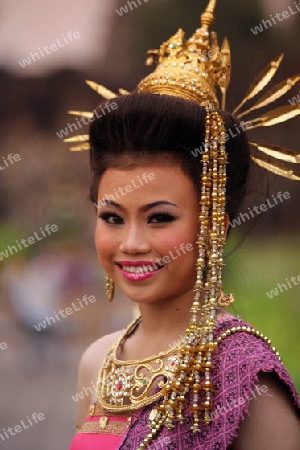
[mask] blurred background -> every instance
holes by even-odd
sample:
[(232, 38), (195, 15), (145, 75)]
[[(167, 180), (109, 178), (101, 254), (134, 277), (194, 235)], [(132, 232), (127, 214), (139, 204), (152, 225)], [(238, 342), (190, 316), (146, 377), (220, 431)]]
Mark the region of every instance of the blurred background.
[[(0, 263), (0, 386), (1, 392), (0, 429), (13, 427), (35, 412), (44, 414), (47, 419), (0, 444), (3, 449), (66, 449), (73, 435), (77, 365), (83, 351), (94, 339), (124, 326), (132, 319), (131, 303), (118, 292), (114, 304), (108, 304), (104, 292), (104, 275), (98, 264), (93, 241), (95, 214), (87, 199), (89, 187), (88, 153), (70, 153), (58, 133), (76, 119), (66, 113), (69, 109), (92, 111), (101, 100), (84, 82), (88, 79), (96, 81), (116, 92), (119, 87), (130, 90), (150, 71), (144, 64), (147, 49), (158, 47), (181, 27), (190, 35), (198, 25), (198, 17), (206, 5), (206, 0), (140, 0), (141, 5), (131, 9), (124, 0), (86, 0), (82, 2), (50, 0), (0, 0), (0, 182), (0, 252), (41, 231), (48, 224), (57, 224), (58, 231), (32, 245), (2, 259)], [(300, 388), (299, 337), (300, 287), (289, 280), (300, 275), (300, 214), (299, 209), (300, 183), (284, 180), (258, 169), (253, 171), (246, 199), (241, 212), (260, 205), (280, 191), (290, 193), (290, 199), (233, 229), (229, 239), (224, 277), (226, 291), (235, 293), (234, 313), (240, 315), (268, 336), (279, 351), (298, 388)], [(230, 112), (244, 96), (252, 80), (264, 66), (281, 53), (286, 55), (272, 85), (300, 72), (299, 59), (300, 13), (254, 35), (251, 29), (293, 4), (290, 0), (232, 0), (218, 4), (215, 26), (220, 42), (226, 35), (230, 41), (233, 61), (232, 79), (226, 107)], [(299, 118), (281, 125), (249, 134), (251, 139), (283, 146), (299, 152)], [(73, 304), (80, 310), (39, 332), (33, 326), (57, 311)], [(288, 100), (299, 94), (297, 84), (277, 105), (288, 105)], [(289, 281), (291, 286), (271, 298), (266, 293)], [(78, 307), (84, 295), (96, 297), (96, 301), (83, 308)], [(40, 50), (56, 42), (58, 49), (42, 56)], [(20, 155), (19, 161), (9, 162), (8, 154)], [(81, 36), (71, 41), (67, 36), (70, 31)], [(128, 12), (120, 14), (116, 10), (127, 5)], [(30, 55), (39, 52), (40, 58)]]

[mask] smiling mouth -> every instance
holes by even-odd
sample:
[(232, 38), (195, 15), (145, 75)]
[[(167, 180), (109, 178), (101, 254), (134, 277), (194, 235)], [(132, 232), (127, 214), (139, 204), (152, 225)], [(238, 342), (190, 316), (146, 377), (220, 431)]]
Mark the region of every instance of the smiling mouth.
[(161, 270), (164, 266), (165, 265), (158, 264), (154, 267), (155, 266), (148, 264), (150, 265), (133, 266), (123, 265), (116, 263), (123, 271), (133, 274), (147, 274)]

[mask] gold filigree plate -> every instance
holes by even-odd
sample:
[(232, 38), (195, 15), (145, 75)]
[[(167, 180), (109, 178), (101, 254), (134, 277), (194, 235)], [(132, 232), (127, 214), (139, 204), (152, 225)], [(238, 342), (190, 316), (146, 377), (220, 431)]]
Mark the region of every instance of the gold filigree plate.
[(178, 341), (176, 347), (173, 346), (166, 351), (139, 361), (121, 361), (117, 359), (117, 352), (120, 347), (132, 328), (137, 326), (142, 319), (139, 318), (130, 324), (125, 333), (119, 340), (110, 350), (106, 358), (98, 375), (97, 385), (98, 401), (102, 408), (110, 412), (120, 412), (136, 410), (153, 402), (162, 396), (161, 389), (165, 387), (170, 379), (178, 362), (178, 349), (184, 339)]

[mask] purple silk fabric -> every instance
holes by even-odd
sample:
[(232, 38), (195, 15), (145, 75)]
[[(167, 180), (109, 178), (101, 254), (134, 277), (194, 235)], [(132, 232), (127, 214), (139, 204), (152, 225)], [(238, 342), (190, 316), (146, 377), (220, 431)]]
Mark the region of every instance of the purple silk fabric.
[[(195, 434), (190, 431), (191, 419), (190, 414), (185, 414), (185, 425), (175, 424), (174, 428), (170, 431), (163, 428), (152, 442), (148, 446), (146, 450), (227, 450), (234, 439), (238, 434), (240, 423), (249, 410), (250, 401), (260, 401), (261, 395), (268, 395), (267, 390), (258, 384), (258, 377), (260, 372), (275, 372), (279, 378), (289, 389), (296, 407), (300, 408), (300, 402), (290, 376), (269, 345), (257, 337), (244, 332), (238, 332), (222, 340), (215, 352), (213, 359), (216, 368), (212, 373), (212, 380), (215, 386), (215, 391), (213, 395), (214, 413), (211, 424), (207, 426), (203, 424), (200, 432)], [(133, 418), (131, 425), (124, 435), (118, 450), (136, 450), (149, 432), (149, 415), (155, 403), (140, 410)], [(231, 317), (218, 323), (215, 332), (215, 338), (231, 327), (250, 325), (239, 319)]]

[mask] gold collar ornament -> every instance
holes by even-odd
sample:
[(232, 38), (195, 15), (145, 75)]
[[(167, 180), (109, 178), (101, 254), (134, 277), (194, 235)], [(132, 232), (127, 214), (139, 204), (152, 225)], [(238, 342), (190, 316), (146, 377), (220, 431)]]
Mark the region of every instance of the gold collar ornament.
[[(108, 353), (99, 372), (97, 383), (98, 401), (103, 409), (112, 413), (117, 413), (129, 411), (135, 411), (158, 400), (161, 396), (161, 391), (170, 381), (174, 367), (178, 362), (178, 351), (183, 339), (177, 342), (176, 346), (171, 347), (166, 351), (160, 353), (138, 361), (121, 361), (117, 359), (117, 352), (120, 347), (128, 336), (131, 335), (141, 322), (141, 316), (131, 324), (127, 328), (124, 334), (112, 347)], [(155, 392), (158, 387), (159, 391)]]
[[(214, 18), (215, 0), (210, 1), (205, 11), (201, 16), (201, 26), (187, 41), (181, 29), (157, 50), (150, 50), (146, 64), (158, 63), (156, 69), (140, 82), (136, 90), (139, 94), (150, 93), (161, 95), (165, 94), (196, 102), (206, 109), (204, 151), (202, 155), (201, 192), (200, 198), (199, 231), (197, 240), (198, 256), (196, 267), (197, 279), (194, 288), (194, 297), (190, 320), (182, 343), (178, 348), (176, 358), (172, 361), (173, 353), (158, 358), (162, 373), (166, 373), (167, 382), (161, 387), (162, 401), (156, 409), (150, 424), (150, 433), (139, 446), (139, 450), (145, 449), (164, 425), (169, 429), (174, 428), (174, 421), (184, 422), (183, 412), (190, 398), (192, 402), (191, 412), (193, 419), (192, 432), (198, 432), (203, 424), (210, 424), (211, 418), (213, 385), (211, 381), (211, 372), (213, 368), (213, 354), (217, 346), (212, 335), (216, 325), (216, 312), (220, 305), (218, 300), (222, 290), (223, 253), (226, 236), (225, 226), (226, 210), (226, 171), (227, 155), (225, 145), (225, 128), (223, 120), (217, 110), (219, 106), (217, 91), (221, 92), (222, 106), (225, 110), (226, 94), (230, 79), (231, 68), (230, 49), (227, 39), (219, 48), (216, 32), (208, 32)], [(99, 401), (110, 409), (149, 404), (145, 394), (154, 384), (156, 374), (151, 361), (138, 365), (136, 371), (122, 369), (119, 362), (113, 359), (111, 352), (104, 364), (98, 385)], [(255, 80), (244, 99), (234, 112), (238, 118), (269, 105), (286, 93), (300, 80), (300, 75), (294, 76), (274, 87), (257, 100), (252, 107), (242, 111), (246, 103), (256, 97), (270, 82), (279, 68), (283, 55), (280, 55), (267, 66)], [(300, 180), (299, 176), (277, 160), (292, 163), (300, 163), (300, 157), (289, 150), (267, 144), (250, 143), (263, 155), (258, 157), (252, 156), (253, 161), (269, 171), (292, 180)], [(257, 118), (251, 118), (252, 128), (271, 126), (290, 119), (300, 114), (300, 104), (282, 107), (269, 111)], [(80, 143), (70, 149), (76, 151), (89, 149), (89, 135), (81, 135), (64, 140), (70, 143)], [(119, 96), (92, 81), (87, 81), (88, 85), (104, 98), (109, 100)], [(88, 112), (69, 111), (72, 114), (92, 118), (94, 113)], [(128, 91), (120, 88), (119, 95), (131, 95)], [(170, 361), (175, 362), (175, 367), (170, 370)]]

